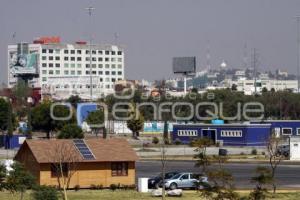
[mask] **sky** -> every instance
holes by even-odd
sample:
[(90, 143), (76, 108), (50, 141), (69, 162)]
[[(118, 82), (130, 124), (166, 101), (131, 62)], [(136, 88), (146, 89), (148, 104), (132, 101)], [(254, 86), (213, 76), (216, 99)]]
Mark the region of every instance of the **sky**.
[[(243, 68), (244, 58), (246, 54), (250, 65), (252, 48), (257, 48), (259, 59), (258, 69), (263, 71), (280, 69), (295, 73), (297, 64), (297, 25), (295, 16), (300, 14), (300, 0), (294, 0), (150, 0), (25, 0), (0, 0), (0, 82), (6, 82), (7, 70), (7, 45), (19, 42), (29, 42), (40, 36), (60, 36), (64, 43), (82, 40), (87, 40), (92, 32), (93, 43), (106, 44), (112, 44), (116, 43), (125, 46), (125, 78), (130, 79), (142, 79), (153, 80), (166, 79), (172, 77), (172, 58), (178, 56), (197, 56), (197, 71), (203, 70), (206, 66), (207, 60), (206, 55), (209, 48), (210, 54), (210, 62), (213, 69), (220, 66), (222, 60), (226, 60), (228, 67), (237, 68)], [(90, 24), (88, 14), (85, 8), (89, 6), (95, 7), (92, 16), (92, 21)], [(11, 36), (16, 33), (15, 39)], [(114, 38), (117, 32), (118, 38)]]

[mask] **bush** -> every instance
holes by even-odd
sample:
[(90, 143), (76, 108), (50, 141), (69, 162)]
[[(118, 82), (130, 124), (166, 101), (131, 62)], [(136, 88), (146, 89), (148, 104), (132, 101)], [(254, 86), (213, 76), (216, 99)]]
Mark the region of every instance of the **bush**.
[(245, 155), (245, 153), (243, 152), (241, 152), (240, 155)]
[(174, 145), (178, 145), (182, 144), (181, 140), (177, 138), (174, 142), (176, 144)]
[(96, 190), (97, 189), (95, 184), (91, 184), (90, 187), (91, 190)]
[(32, 196), (34, 200), (58, 200), (58, 192), (55, 187), (48, 186), (44, 185), (40, 186), (36, 186), (33, 191)]
[(263, 150), (262, 155), (266, 155), (264, 151)]
[(256, 149), (252, 149), (251, 154), (253, 155), (257, 155), (257, 150)]
[(153, 145), (154, 144), (158, 144), (159, 143), (159, 139), (157, 137), (153, 137), (152, 140)]
[(80, 189), (80, 185), (75, 185), (74, 189), (75, 191), (79, 191)]
[(103, 185), (102, 184), (98, 185), (92, 184), (90, 187), (91, 190), (99, 190), (103, 189)]
[(115, 184), (111, 184), (109, 188), (110, 188), (110, 190), (114, 191), (119, 187)]

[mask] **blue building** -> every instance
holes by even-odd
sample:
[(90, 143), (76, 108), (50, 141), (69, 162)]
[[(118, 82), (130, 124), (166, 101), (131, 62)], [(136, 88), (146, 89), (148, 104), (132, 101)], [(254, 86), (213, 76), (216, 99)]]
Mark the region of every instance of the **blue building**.
[(300, 120), (265, 120), (265, 121), (242, 123), (238, 123), (224, 124), (220, 123), (206, 124), (174, 124), (173, 126), (172, 139), (174, 143), (177, 140), (185, 144), (189, 144), (192, 140), (205, 137), (212, 139), (216, 144), (217, 142), (226, 146), (262, 146), (266, 145), (266, 141), (273, 132), (276, 136), (280, 136), (288, 138), (293, 135), (300, 135)]
[(208, 137), (216, 143), (219, 143), (226, 146), (265, 146), (266, 142), (269, 137), (271, 130), (271, 124), (245, 124), (239, 123), (237, 124), (174, 124), (173, 129), (172, 138), (173, 142), (178, 141), (183, 142), (181, 143), (187, 144), (191, 142), (192, 140), (197, 139), (204, 137)]
[(265, 121), (255, 122), (251, 122), (251, 124), (258, 124), (256, 123), (265, 124), (271, 124), (271, 128), (272, 132), (278, 136), (288, 137), (294, 135), (300, 135), (300, 120), (263, 120)]

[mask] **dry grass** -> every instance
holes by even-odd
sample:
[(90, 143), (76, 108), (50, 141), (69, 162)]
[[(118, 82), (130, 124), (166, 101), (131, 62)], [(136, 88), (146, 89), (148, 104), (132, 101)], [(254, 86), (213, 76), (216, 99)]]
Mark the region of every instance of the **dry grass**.
[[(153, 197), (149, 194), (145, 194), (139, 193), (135, 191), (118, 191), (118, 190), (114, 192), (109, 190), (81, 190), (77, 191), (69, 191), (69, 199), (74, 200), (84, 200), (82, 199), (91, 200), (128, 200), (144, 200), (161, 199), (159, 198)], [(274, 200), (298, 200), (300, 195), (299, 191), (281, 191), (273, 198), (268, 198)], [(198, 193), (194, 191), (184, 191), (182, 198), (172, 198), (170, 197), (166, 199), (170, 199), (197, 200), (201, 200)], [(7, 192), (0, 192), (0, 200), (16, 200), (20, 199), (20, 195), (18, 194), (13, 195)], [(250, 191), (238, 191), (242, 196), (246, 196)], [(32, 199), (28, 191), (25, 196), (24, 200), (28, 200)]]

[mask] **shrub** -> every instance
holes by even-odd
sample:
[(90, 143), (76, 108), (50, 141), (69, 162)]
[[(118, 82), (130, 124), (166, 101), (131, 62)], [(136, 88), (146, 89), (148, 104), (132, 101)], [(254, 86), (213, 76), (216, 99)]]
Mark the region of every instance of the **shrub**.
[(96, 190), (97, 188), (98, 187), (94, 184), (91, 184), (90, 187), (91, 190)]
[(253, 155), (257, 155), (257, 150), (256, 149), (252, 149), (251, 154)]
[(152, 140), (153, 145), (154, 144), (158, 144), (159, 143), (159, 139), (157, 137), (153, 137)]
[(80, 185), (75, 185), (74, 189), (75, 191), (79, 191), (80, 189)]
[(103, 185), (101, 184), (99, 185), (98, 186), (97, 184), (96, 189), (101, 190), (103, 189)]
[(177, 138), (174, 142), (176, 144), (174, 145), (178, 145), (182, 144), (181, 140)]
[(115, 184), (111, 184), (109, 188), (110, 188), (110, 190), (114, 191), (119, 187)]
[(58, 192), (55, 187), (48, 186), (44, 185), (40, 186), (36, 186), (33, 191), (32, 196), (34, 200), (58, 200)]
[(245, 153), (243, 152), (241, 152), (240, 155), (245, 155)]
[(264, 151), (260, 154), (265, 155), (265, 152)]

